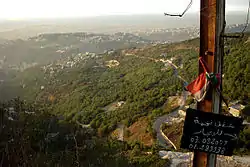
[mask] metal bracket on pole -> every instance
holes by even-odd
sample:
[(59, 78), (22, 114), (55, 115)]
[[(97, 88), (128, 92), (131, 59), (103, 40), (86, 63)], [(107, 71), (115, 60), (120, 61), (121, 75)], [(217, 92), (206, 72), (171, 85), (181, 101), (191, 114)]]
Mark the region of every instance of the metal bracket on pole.
[(221, 37), (226, 38), (241, 38), (245, 35), (229, 35), (223, 34), (225, 35), (221, 35)]

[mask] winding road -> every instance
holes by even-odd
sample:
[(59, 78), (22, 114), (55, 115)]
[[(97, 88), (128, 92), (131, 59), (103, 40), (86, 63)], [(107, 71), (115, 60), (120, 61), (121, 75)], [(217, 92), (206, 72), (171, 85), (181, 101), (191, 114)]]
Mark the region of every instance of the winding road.
[[(183, 90), (182, 95), (183, 99), (179, 101), (179, 107), (170, 113), (157, 118), (154, 123), (153, 125), (153, 129), (156, 131), (157, 135), (157, 139), (162, 146), (166, 148), (173, 147), (176, 149), (175, 145), (173, 144), (171, 140), (169, 140), (167, 136), (163, 133), (161, 129), (161, 125), (164, 123), (170, 123), (172, 118), (177, 117), (178, 115), (178, 110), (182, 109), (184, 107), (185, 103), (185, 99), (187, 95), (187, 92)], [(218, 160), (218, 162), (223, 161), (217, 165), (218, 167), (228, 165), (228, 166), (232, 165), (232, 167), (235, 163), (241, 167), (246, 166), (250, 167), (250, 156), (242, 156), (244, 157), (237, 156), (233, 156), (231, 161), (224, 159), (226, 158), (222, 156), (221, 158), (219, 155)], [(170, 65), (173, 69), (174, 71), (174, 75), (183, 81), (183, 85), (186, 86), (187, 84), (187, 82), (179, 75), (178, 74), (178, 67), (169, 60), (160, 59), (156, 59), (148, 57), (134, 55), (130, 55), (130, 56), (134, 56), (139, 58), (143, 58), (152, 60), (156, 62), (163, 62), (165, 65), (166, 66)], [(246, 122), (243, 123), (249, 125), (250, 123)], [(188, 164), (191, 163), (192, 159), (191, 157), (190, 162), (189, 161)], [(179, 159), (179, 157), (176, 158)]]
[[(182, 98), (179, 103), (179, 107), (177, 109), (170, 113), (157, 118), (154, 123), (153, 125), (153, 129), (156, 131), (157, 135), (157, 139), (161, 145), (167, 148), (170, 146), (174, 147), (176, 150), (176, 147), (172, 141), (168, 139), (168, 137), (163, 133), (161, 129), (161, 125), (164, 123), (169, 123), (171, 120), (171, 118), (179, 116), (178, 115), (178, 110), (180, 110), (184, 106), (187, 94), (187, 92), (183, 90), (182, 96), (183, 100)], [(170, 65), (173, 69), (174, 71), (174, 75), (182, 81), (183, 81), (183, 86), (186, 86), (187, 84), (186, 80), (181, 77), (178, 73), (178, 66), (172, 63), (172, 61), (167, 59), (157, 59), (149, 57), (135, 55), (133, 54), (129, 54), (129, 56), (133, 56), (144, 59), (148, 59), (157, 62), (163, 62), (166, 67)]]
[(175, 148), (176, 150), (176, 146), (171, 142), (173, 141), (169, 140), (167, 136), (163, 133), (161, 129), (161, 125), (165, 123), (169, 123), (170, 122), (172, 117), (176, 117), (178, 116), (178, 112), (179, 108), (169, 114), (167, 114), (163, 116), (157, 118), (153, 125), (153, 129), (156, 131), (157, 135), (157, 139), (161, 145), (165, 147), (165, 148), (169, 148), (169, 146), (171, 146)]
[[(153, 129), (155, 130), (157, 134), (157, 138), (160, 144), (165, 147), (167, 148), (170, 146), (174, 147), (175, 150), (177, 150), (176, 146), (174, 144), (163, 132), (161, 128), (161, 125), (165, 123), (170, 123), (173, 117), (177, 117), (178, 115), (178, 110), (182, 109), (184, 107), (187, 94), (185, 93), (188, 93), (183, 90), (182, 96), (183, 100), (182, 98), (179, 102), (179, 107), (172, 112), (170, 113), (157, 118), (153, 125)], [(178, 78), (183, 81), (183, 86), (186, 86), (187, 84), (187, 82), (179, 75), (178, 74), (178, 67), (169, 60), (159, 59), (160, 60), (156, 60), (156, 62), (160, 61), (164, 63), (166, 67), (167, 66), (169, 65), (173, 68), (174, 72), (174, 75)]]

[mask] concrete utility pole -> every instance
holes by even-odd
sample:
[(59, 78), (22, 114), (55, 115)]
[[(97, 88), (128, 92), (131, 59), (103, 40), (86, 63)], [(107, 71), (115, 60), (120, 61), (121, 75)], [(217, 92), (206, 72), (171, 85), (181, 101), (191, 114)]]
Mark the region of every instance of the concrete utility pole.
[[(225, 0), (201, 0), (200, 21), (200, 55), (206, 63), (208, 67), (209, 72), (222, 73), (222, 63), (224, 51), (224, 41), (222, 35), (224, 34), (225, 16)], [(217, 94), (215, 89), (210, 89), (207, 94), (206, 98), (201, 102), (197, 104), (197, 109), (205, 112), (209, 112), (220, 113), (221, 109), (221, 97)], [(202, 152), (194, 152), (193, 167), (216, 167), (216, 155), (212, 154), (207, 154)], [(199, 73), (203, 73), (203, 69), (201, 65), (199, 65)]]

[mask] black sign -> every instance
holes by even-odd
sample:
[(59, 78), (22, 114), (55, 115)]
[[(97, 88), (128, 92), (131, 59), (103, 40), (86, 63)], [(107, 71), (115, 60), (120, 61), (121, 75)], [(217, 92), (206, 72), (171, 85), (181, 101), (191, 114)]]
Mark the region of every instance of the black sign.
[(241, 118), (234, 117), (205, 112), (198, 111), (193, 109), (187, 109), (183, 132), (183, 135), (181, 141), (181, 148), (192, 150), (196, 150), (202, 152), (231, 156), (236, 144), (241, 126), (243, 121)]

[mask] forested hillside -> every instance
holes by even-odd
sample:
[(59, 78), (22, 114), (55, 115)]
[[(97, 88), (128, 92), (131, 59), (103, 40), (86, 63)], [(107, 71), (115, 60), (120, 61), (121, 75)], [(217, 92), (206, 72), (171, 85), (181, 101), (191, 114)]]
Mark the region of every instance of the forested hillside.
[(228, 43), (227, 47), (228, 53), (225, 58), (224, 65), (224, 87), (224, 92), (228, 98), (236, 100), (242, 100), (249, 104), (250, 88), (250, 56), (249, 49), (250, 51), (250, 37), (246, 35), (243, 39), (233, 40), (228, 41)]
[[(163, 72), (162, 69), (165, 68), (163, 63), (156, 63), (150, 60), (137, 58), (133, 55), (127, 56), (121, 54), (115, 53), (115, 55), (105, 55), (100, 58), (90, 58), (84, 61), (79, 62), (74, 68), (56, 69), (55, 65), (52, 67), (55, 72), (51, 75), (50, 71), (44, 73), (42, 68), (34, 67), (27, 70), (13, 78), (10, 82), (3, 83), (2, 96), (4, 100), (10, 95), (16, 95), (18, 94), (26, 99), (33, 100), (40, 103), (44, 103), (52, 107), (55, 113), (62, 115), (69, 120), (77, 120), (85, 124), (90, 123), (96, 127), (102, 127), (106, 132), (105, 128), (111, 130), (115, 128), (116, 124), (123, 120), (129, 125), (138, 118), (150, 114), (153, 110), (162, 106), (168, 97), (176, 94), (178, 90), (182, 90), (180, 81), (173, 74), (171, 68)], [(109, 111), (106, 106), (118, 101), (126, 101), (123, 106), (112, 111)], [(118, 60), (121, 65), (109, 68), (104, 64), (113, 59)]]
[[(179, 67), (179, 74), (189, 82), (197, 76), (198, 56), (198, 48), (199, 44), (198, 39), (191, 40), (179, 43), (149, 46), (139, 49), (118, 50), (110, 54), (104, 54), (100, 56), (85, 56), (81, 59), (76, 55), (72, 55), (63, 60), (57, 61), (46, 66), (37, 66), (29, 68), (22, 72), (9, 72), (11, 75), (10, 79), (3, 82), (0, 87), (2, 100), (10, 99), (15, 96), (47, 105), (52, 108), (54, 112), (62, 116), (68, 120), (77, 120), (84, 124), (92, 124), (95, 128), (102, 127), (103, 131), (112, 131), (118, 122), (123, 121), (128, 125), (136, 121), (139, 117), (150, 115), (154, 109), (160, 108), (165, 102), (168, 97), (175, 95), (182, 91), (182, 82), (175, 76), (172, 68), (160, 61), (153, 60), (153, 58), (158, 60), (162, 59), (171, 60)], [(229, 101), (234, 100), (242, 100), (247, 104), (249, 99), (249, 62), (250, 58), (248, 52), (250, 45), (247, 35), (244, 39), (234, 39), (227, 44), (227, 48), (231, 48), (224, 57), (223, 90), (225, 96)], [(110, 111), (107, 106), (123, 100), (125, 104)], [(65, 64), (74, 62), (73, 66), (65, 66)], [(111, 66), (113, 60), (119, 63)]]
[[(153, 156), (147, 160), (147, 156), (139, 152), (149, 150), (141, 144), (131, 144), (121, 143), (107, 139), (120, 123), (127, 127), (138, 121), (141, 117), (148, 118), (150, 127), (146, 130), (153, 138), (152, 122), (155, 118), (169, 111), (169, 106), (164, 105), (170, 96), (182, 95), (183, 83), (177, 76), (179, 75), (188, 82), (192, 81), (198, 74), (198, 62), (199, 40), (194, 39), (178, 43), (168, 44), (147, 45), (141, 48), (122, 49), (97, 55), (90, 54), (72, 53), (45, 65), (38, 64), (21, 71), (6, 67), (1, 69), (0, 98), (4, 102), (1, 109), (6, 111), (11, 106), (18, 110), (17, 124), (14, 129), (22, 131), (24, 139), (30, 142), (27, 152), (40, 150), (41, 154), (37, 153), (35, 159), (40, 162), (44, 159), (51, 159), (46, 165), (62, 164), (69, 158), (68, 163), (81, 163), (81, 165), (88, 163), (98, 166), (108, 159), (106, 165), (117, 166), (122, 162), (125, 166), (143, 164), (147, 166), (154, 165), (152, 161), (159, 160)], [(250, 46), (249, 34), (242, 39), (232, 39), (226, 43), (226, 54), (224, 58), (223, 81), (223, 93), (228, 101), (239, 100), (244, 104), (249, 104), (250, 84), (249, 68), (250, 56), (249, 52)], [(55, 149), (53, 145), (46, 144), (41, 147), (38, 143), (38, 139), (30, 139), (30, 135), (44, 139), (46, 135), (57, 132), (73, 136), (68, 145), (60, 138), (55, 139), (55, 143), (59, 143), (63, 156), (59, 156), (59, 151)], [(95, 143), (94, 155), (88, 155), (88, 147), (83, 145), (86, 140)], [(17, 96), (21, 97), (17, 104), (27, 103), (27, 106), (21, 109), (15, 104), (6, 102)], [(76, 132), (76, 124), (93, 129), (92, 134), (86, 134), (85, 129)], [(166, 60), (173, 62), (178, 68), (178, 75), (170, 63), (166, 63)], [(45, 120), (55, 118), (53, 126), (47, 124)], [(25, 156), (22, 163), (31, 163), (31, 158)], [(38, 110), (36, 115), (25, 115), (25, 111), (32, 112)], [(35, 126), (40, 130), (34, 132), (30, 130)], [(7, 124), (12, 126), (12, 120), (6, 120)], [(98, 153), (101, 153), (98, 162), (93, 159), (98, 158)], [(11, 139), (7, 138), (2, 143), (6, 143)], [(11, 134), (16, 139), (16, 131)], [(13, 149), (19, 144), (14, 142)], [(78, 153), (85, 156), (78, 158)], [(20, 122), (22, 129), (17, 128)], [(30, 102), (36, 106), (29, 106)], [(11, 159), (4, 159), (8, 163)], [(63, 159), (58, 161), (57, 156)], [(158, 161), (167, 165), (167, 162)], [(17, 149), (22, 150), (22, 145)], [(157, 148), (153, 145), (150, 149)], [(81, 146), (75, 146), (76, 142)], [(4, 144), (0, 147), (4, 150)], [(109, 157), (109, 153), (114, 156)], [(115, 161), (108, 161), (110, 159)]]
[[(64, 167), (73, 166), (110, 167), (110, 166), (133, 167), (139, 166), (152, 167), (158, 167), (169, 166), (169, 161), (160, 159), (154, 152), (155, 147), (147, 148), (138, 142), (130, 143), (122, 142), (108, 138), (99, 138), (93, 129), (89, 128), (82, 128), (75, 124), (67, 122), (50, 113), (50, 110), (44, 106), (27, 103), (18, 99), (14, 99), (6, 103), (0, 103), (1, 123), (1, 128), (0, 130), (1, 136), (0, 144), (1, 166), (49, 166), (66, 166)], [(154, 155), (148, 155), (146, 151), (153, 151)]]

